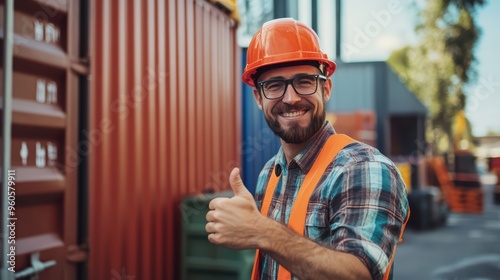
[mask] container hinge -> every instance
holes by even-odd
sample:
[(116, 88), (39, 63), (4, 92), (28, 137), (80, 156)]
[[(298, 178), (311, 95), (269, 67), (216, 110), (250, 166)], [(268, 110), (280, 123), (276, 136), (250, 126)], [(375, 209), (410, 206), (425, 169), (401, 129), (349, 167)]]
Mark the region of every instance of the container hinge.
[(81, 57), (83, 58), (73, 59), (71, 61), (71, 70), (78, 74), (83, 75), (89, 75), (90, 61), (89, 57)]
[(74, 263), (78, 263), (87, 261), (88, 257), (88, 245), (86, 244), (83, 244), (79, 245), (72, 245), (68, 246), (67, 251), (67, 260), (70, 262)]
[(15, 278), (21, 278), (25, 277), (30, 276), (30, 280), (37, 280), (38, 278), (38, 274), (44, 270), (57, 264), (55, 260), (50, 260), (45, 262), (41, 262), (39, 258), (40, 257), (40, 253), (39, 252), (35, 252), (30, 255), (31, 261), (31, 266), (23, 270), (16, 273), (15, 274)]

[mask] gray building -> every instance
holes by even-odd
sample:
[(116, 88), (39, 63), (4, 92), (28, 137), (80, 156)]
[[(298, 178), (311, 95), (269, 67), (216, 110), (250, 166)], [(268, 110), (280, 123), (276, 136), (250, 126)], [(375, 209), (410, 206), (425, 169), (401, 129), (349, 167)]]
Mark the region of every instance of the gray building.
[(345, 63), (338, 62), (337, 72), (333, 76), (333, 86), (332, 95), (327, 105), (327, 112), (342, 113), (358, 111), (368, 111), (376, 113), (376, 146), (383, 153), (390, 156), (411, 156), (415, 154), (422, 154), (425, 144), (425, 124), (427, 109), (416, 97), (413, 93), (409, 91), (397, 75), (386, 62), (367, 62)]

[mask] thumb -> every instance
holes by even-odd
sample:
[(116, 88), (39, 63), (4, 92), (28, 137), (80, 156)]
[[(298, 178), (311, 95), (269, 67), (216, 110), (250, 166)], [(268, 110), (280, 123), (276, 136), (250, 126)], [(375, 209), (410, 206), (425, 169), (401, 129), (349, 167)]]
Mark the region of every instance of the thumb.
[(247, 190), (242, 181), (240, 176), (240, 172), (239, 168), (234, 168), (231, 172), (229, 177), (229, 181), (232, 189), (235, 195), (235, 196), (250, 197), (253, 199), (253, 197), (249, 191)]

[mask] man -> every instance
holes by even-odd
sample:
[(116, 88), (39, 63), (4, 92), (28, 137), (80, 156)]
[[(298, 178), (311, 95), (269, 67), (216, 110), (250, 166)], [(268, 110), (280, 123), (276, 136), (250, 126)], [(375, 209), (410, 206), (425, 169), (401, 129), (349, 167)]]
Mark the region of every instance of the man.
[(229, 182), (236, 196), (229, 198), (216, 198), (210, 202), (206, 228), (210, 242), (236, 249), (257, 249), (252, 279), (391, 279), (392, 259), (409, 213), (404, 183), (394, 164), (376, 149), (341, 135), (336, 135), (333, 126), (325, 120), (325, 104), (329, 100), (332, 83), (330, 78), (337, 66), (320, 50), (318, 37), (314, 31), (300, 22), (288, 18), (269, 21), (255, 34), (248, 48), (247, 64), (242, 77), (244, 82), (254, 87), (254, 97), (269, 126), (280, 137), (282, 148), (264, 167), (259, 177), (256, 189), (255, 200), (242, 183), (237, 167), (230, 173)]

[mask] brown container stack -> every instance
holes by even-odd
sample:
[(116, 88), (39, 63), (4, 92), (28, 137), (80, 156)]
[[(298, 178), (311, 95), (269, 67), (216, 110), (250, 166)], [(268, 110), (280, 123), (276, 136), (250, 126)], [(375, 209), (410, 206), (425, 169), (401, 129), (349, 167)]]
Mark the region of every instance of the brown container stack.
[[(33, 276), (33, 268), (46, 267), (37, 274), (39, 280), (64, 279), (76, 279), (77, 275), (75, 252), (80, 252), (78, 242), (77, 213), (78, 125), (78, 100), (80, 93), (80, 77), (87, 76), (88, 68), (79, 61), (79, 1), (14, 1), (13, 85), (11, 169), (15, 171), (15, 209), (13, 217), (17, 218), (15, 242), (16, 259), (15, 264), (16, 277)], [(1, 39), (4, 40), (4, 1), (0, 5), (0, 18)]]

